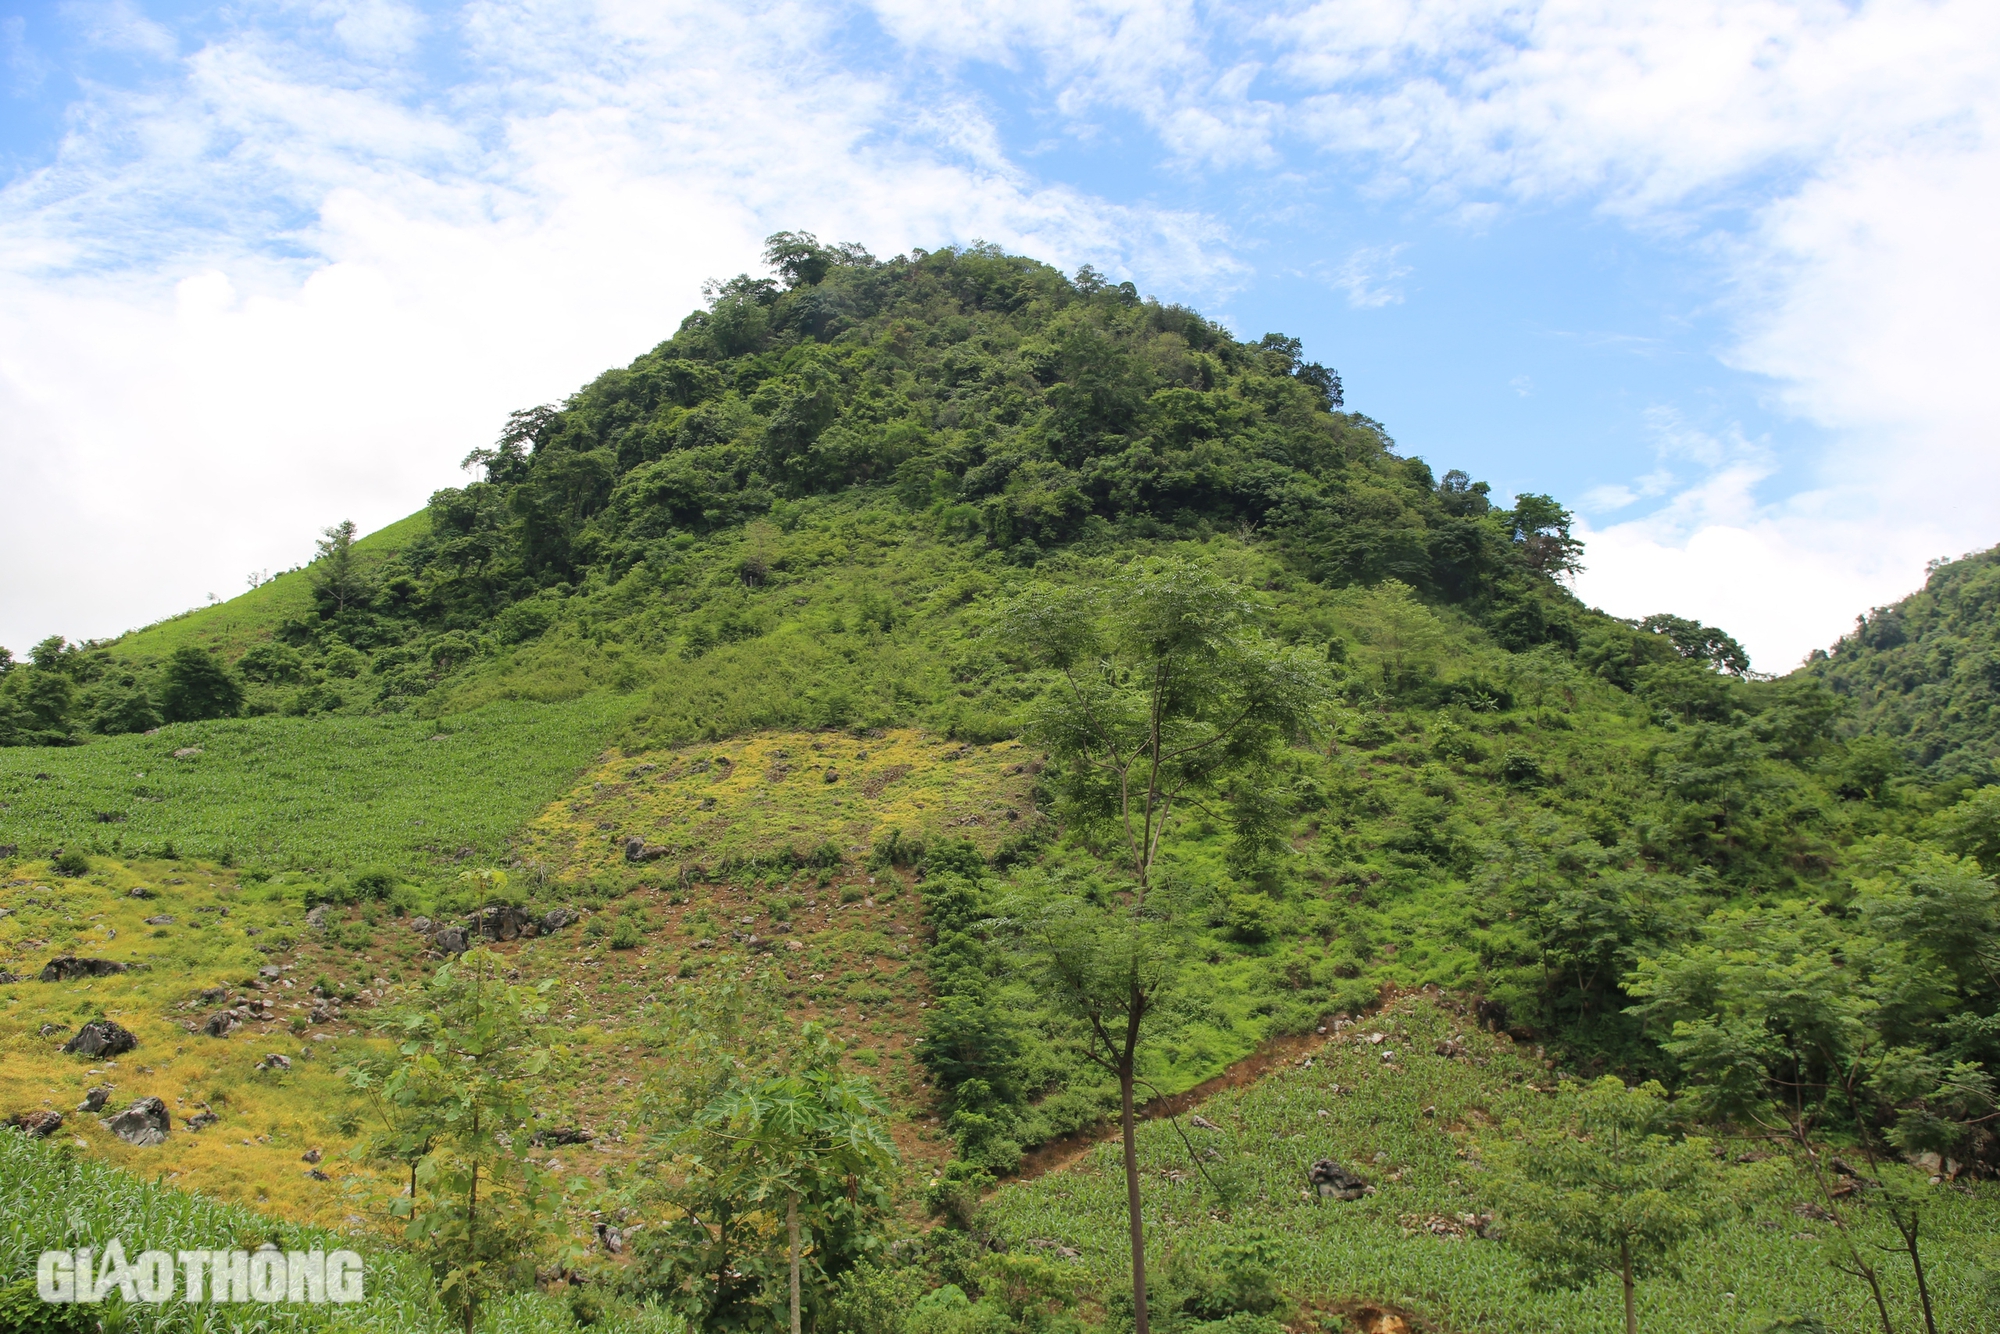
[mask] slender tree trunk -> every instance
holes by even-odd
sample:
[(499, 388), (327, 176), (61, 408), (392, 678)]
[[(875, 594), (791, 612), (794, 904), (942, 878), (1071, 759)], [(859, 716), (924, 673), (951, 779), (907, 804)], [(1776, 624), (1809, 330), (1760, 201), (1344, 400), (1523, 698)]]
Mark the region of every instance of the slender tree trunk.
[(1834, 1264), (1836, 1269), (1862, 1279), (1870, 1289), (1884, 1334), (1895, 1334), (1895, 1328), (1882, 1291), (1878, 1272), (1861, 1254), (1839, 1200), (1827, 1179), (1827, 1171), (1822, 1154), (1815, 1147), (1803, 1112), (1795, 1105), (1787, 1130), (1788, 1137), (1799, 1147), (1814, 1176), (1815, 1183), (1822, 1196), (1823, 1206), (1847, 1245), (1854, 1268), (1850, 1269)]
[(789, 1243), (789, 1276), (790, 1328), (791, 1334), (801, 1334), (801, 1312), (800, 1241), (797, 1207), (797, 1197), (795, 1193), (788, 1198), (787, 1211), (787, 1224)]
[(1144, 1232), (1139, 1181), (1136, 1159), (1133, 1064), (1129, 1052), (1119, 1071), (1121, 1094), (1121, 1117), (1133, 1276), (1134, 1314), (1134, 1334), (1149, 1334)]
[(1628, 1241), (1621, 1241), (1620, 1248), (1621, 1270), (1626, 1334), (1637, 1334), (1637, 1327), (1634, 1276)]
[(1901, 1218), (1895, 1219), (1897, 1229), (1902, 1236), (1914, 1270), (1926, 1334), (1937, 1334), (1932, 1303), (1928, 1290), (1927, 1280), (1921, 1260), (1918, 1241), (1919, 1220), (1913, 1213), (1906, 1226)]
[[(472, 1165), (468, 1203), (467, 1232), (468, 1268), (477, 1263), (476, 1228), (479, 1166), (476, 1159)], [(476, 1315), (476, 1292), (469, 1283), (463, 1291), (464, 1303), (464, 1334), (474, 1334)]]

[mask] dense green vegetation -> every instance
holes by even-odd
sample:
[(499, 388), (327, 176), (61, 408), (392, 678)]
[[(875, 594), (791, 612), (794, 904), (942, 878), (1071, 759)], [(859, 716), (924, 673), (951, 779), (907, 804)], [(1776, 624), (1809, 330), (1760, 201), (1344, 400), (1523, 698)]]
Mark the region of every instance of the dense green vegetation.
[[(753, 904), (778, 923), (917, 890), (923, 908), (921, 1054), (953, 1159), (844, 1221), (836, 1255), (786, 1255), (786, 1172), (715, 1145), (660, 1159), (663, 1186), (624, 1203), (662, 1238), (740, 1208), (745, 1225), (690, 1268), (647, 1246), (616, 1287), (740, 1329), (779, 1328), (794, 1268), (814, 1327), (906, 1331), (1267, 1321), (1304, 1304), (1382, 1299), (1467, 1328), (1585, 1328), (1584, 1298), (1526, 1297), (1527, 1267), (1486, 1243), (1376, 1234), (1381, 1201), (1313, 1216), (1312, 1243), (1274, 1239), (1304, 1181), (1289, 1140), (1242, 1139), (1232, 1167), (1176, 1166), (1188, 1204), (1163, 1210), (1154, 1168), (1133, 1172), (1160, 1295), (1118, 1306), (1105, 1203), (1063, 1174), (979, 1200), (1037, 1145), (1098, 1128), (1123, 1099), (1185, 1092), (1267, 1043), (1427, 986), (1476, 1004), (1477, 1026), (1540, 1045), (1576, 1073), (1661, 1080), (1676, 1096), (1661, 1153), (1691, 1161), (1694, 1127), (1801, 1165), (1841, 1152), (1883, 1193), (1906, 1158), (1936, 1164), (1938, 1211), (1991, 1207), (1963, 1182), (2000, 1164), (1991, 1073), (2000, 1058), (2000, 787), (1992, 786), (1993, 557), (1940, 567), (1926, 589), (1790, 679), (1760, 680), (1728, 633), (1668, 613), (1625, 623), (1579, 605), (1561, 579), (1581, 556), (1559, 504), (1535, 495), (1496, 505), (1483, 484), (1399, 455), (1380, 425), (1344, 410), (1339, 379), (1280, 334), (1244, 343), (1194, 313), (985, 247), (877, 259), (788, 234), (772, 239), (775, 279), (732, 279), (662, 345), (556, 405), (516, 413), (471, 480), (387, 535), (328, 528), (317, 561), (245, 596), (106, 644), (42, 643), (0, 683), (0, 842), (18, 856), (179, 852), (264, 868), (389, 874), (422, 885), (518, 857), (549, 901), (629, 899), (611, 948), (658, 942), (674, 985), (709, 987), (749, 963), (720, 928)], [(1689, 1234), (1676, 1254), (1768, 1313), (1856, 1329), (1866, 1285), (1785, 1287), (1787, 1237), (1699, 1211), (1724, 1239)], [(891, 808), (934, 821), (944, 783), (860, 767), (897, 726), (950, 738), (926, 764), (1005, 763), (1032, 803), (995, 791), (954, 818), (1019, 821), (969, 840), (908, 824), (861, 848), (851, 834)], [(758, 1064), (727, 1113), (682, 1096), (662, 1135), (686, 1147), (703, 1127), (764, 1125), (754, 1101), (804, 1074)], [(1694, 1328), (1742, 1325), (1670, 1276), (1644, 1290)], [(920, 1194), (946, 1226), (923, 1245), (883, 1249), (896, 1210)], [(1831, 1233), (1876, 1242), (1873, 1196), (1817, 1202)], [(1450, 1059), (1466, 1105), (1553, 1126)], [(1327, 1153), (1427, 1105), (1389, 1100), (1364, 1127), (1327, 1108)], [(1942, 1309), (1974, 1312), (1981, 1279), (1963, 1255), (1941, 1269)], [(1447, 1174), (1412, 1216), (1451, 1219), (1484, 1196)], [(1731, 1173), (1717, 1196), (1770, 1222), (1770, 1180)], [(1079, 1265), (984, 1245), (1032, 1235), (1078, 1242)], [(675, 829), (785, 845), (716, 861)], [(819, 1181), (802, 1211), (824, 1230), (841, 1194)], [(786, 994), (835, 1003), (843, 982), (817, 973)], [(1206, 1284), (1252, 1293), (1230, 1309), (1190, 1296)], [(1041, 759), (1015, 767), (990, 749), (1020, 739)], [(913, 980), (907, 944), (868, 946)], [(1902, 1269), (1873, 1281), (1907, 1314)], [(459, 901), (406, 892), (399, 911)], [(841, 765), (812, 739), (841, 731)]]
[(1827, 654), (1816, 653), (1805, 669), (1853, 704), (1851, 727), (1895, 743), (1909, 763), (1968, 788), (2000, 781), (2000, 548), (1933, 565), (1924, 588), (1899, 602), (1870, 612)]

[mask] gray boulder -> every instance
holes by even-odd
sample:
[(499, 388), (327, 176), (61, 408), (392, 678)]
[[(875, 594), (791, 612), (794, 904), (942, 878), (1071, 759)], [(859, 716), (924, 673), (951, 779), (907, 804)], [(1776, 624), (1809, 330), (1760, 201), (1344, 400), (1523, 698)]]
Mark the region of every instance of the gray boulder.
[(201, 1031), (211, 1037), (220, 1038), (226, 1037), (241, 1022), (239, 1016), (232, 1010), (223, 1010), (211, 1015), (203, 1026)]
[(442, 953), (453, 954), (463, 954), (469, 947), (466, 930), (456, 927), (445, 927), (437, 931), (432, 940), (435, 949)]
[(146, 1097), (138, 1100), (124, 1111), (104, 1121), (105, 1127), (120, 1138), (135, 1146), (148, 1147), (164, 1143), (170, 1130), (170, 1117), (162, 1100), (157, 1097)]
[(88, 1090), (83, 1102), (78, 1105), (77, 1111), (93, 1114), (100, 1112), (107, 1104), (113, 1090), (110, 1086), (98, 1086)]
[(1365, 1179), (1345, 1168), (1333, 1159), (1320, 1159), (1308, 1171), (1308, 1179), (1320, 1200), (1356, 1201), (1367, 1194), (1368, 1184)]
[(115, 1022), (108, 1020), (96, 1020), (85, 1024), (61, 1049), (65, 1054), (78, 1054), (93, 1058), (115, 1056), (135, 1049), (138, 1044), (136, 1036)]
[(541, 919), (541, 928), (544, 933), (551, 934), (578, 921), (580, 916), (575, 910), (568, 907), (557, 907), (546, 912)]
[(107, 959), (85, 958), (74, 956), (59, 956), (50, 960), (39, 976), (42, 982), (65, 982), (82, 978), (106, 976), (124, 973), (128, 968), (127, 964)]
[(256, 1064), (256, 1068), (260, 1070), (287, 1072), (293, 1067), (289, 1058), (279, 1053), (270, 1053)]
[(520, 907), (508, 904), (491, 904), (477, 911), (470, 920), (467, 930), (485, 939), (500, 942), (510, 941), (539, 933), (539, 922)]
[(626, 861), (632, 863), (642, 863), (668, 856), (672, 849), (648, 845), (643, 838), (638, 836), (632, 836), (624, 839), (624, 856)]

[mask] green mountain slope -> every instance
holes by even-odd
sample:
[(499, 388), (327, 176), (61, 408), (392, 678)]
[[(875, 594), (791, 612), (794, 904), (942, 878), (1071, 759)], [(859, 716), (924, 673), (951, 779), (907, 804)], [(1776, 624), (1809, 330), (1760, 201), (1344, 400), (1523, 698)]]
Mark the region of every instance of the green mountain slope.
[[(1667, 614), (1628, 624), (1580, 605), (1561, 578), (1579, 556), (1560, 505), (1533, 495), (1496, 505), (1484, 485), (1400, 455), (1381, 425), (1344, 410), (1337, 377), (1279, 334), (1245, 343), (1194, 313), (987, 248), (874, 258), (776, 237), (777, 279), (732, 279), (662, 345), (553, 406), (515, 413), (473, 481), (369, 539), (330, 534), (321, 559), (241, 598), (100, 646), (43, 645), (1, 683), (0, 848), (19, 885), (55, 878), (54, 853), (228, 856), (273, 904), (350, 903), (311, 966), (352, 944), (357, 985), (386, 940), (411, 969), (421, 946), (393, 918), (463, 914), (504, 882), (536, 908), (581, 907), (595, 931), (558, 941), (564, 980), (613, 977), (610, 922), (642, 961), (605, 991), (599, 1054), (632, 1052), (665, 989), (772, 968), (787, 1014), (826, 1013), (881, 1066), (915, 1157), (952, 1152), (956, 1183), (1016, 1170), (1027, 1150), (1101, 1125), (1118, 1092), (1037, 970), (1017, 926), (1049, 911), (1120, 915), (1137, 896), (1119, 830), (1077, 762), (1041, 753), (1054, 707), (1080, 687), (1025, 638), (1014, 609), (1183, 584), (1226, 608), (1216, 650), (1231, 663), (1289, 663), (1312, 706), (1168, 821), (1138, 920), (1172, 935), (1177, 972), (1138, 1062), (1150, 1090), (1178, 1095), (1271, 1042), (1429, 985), (1478, 1003), (1477, 1018), (1583, 1070), (1665, 1078), (1714, 1118), (1811, 1101), (1820, 1131), (1880, 1151), (2000, 1164), (1989, 1072), (2000, 1058), (2000, 993), (1987, 944), (2000, 926), (1992, 795), (1942, 750), (1915, 774), (1876, 736), (1925, 683), (1968, 701), (1972, 654), (1920, 627), (1904, 645), (1858, 645), (1783, 681), (1760, 681), (1727, 633)], [(1462, 1320), (1467, 1307), (1412, 1296), (1424, 1266), (1377, 1268), (1335, 1291), (1324, 1264), (1292, 1257), (1301, 1302), (1380, 1295)], [(1973, 643), (1984, 575), (1957, 577), (1924, 625)], [(1929, 643), (1906, 678), (1881, 670), (1849, 722), (1859, 667)], [(1931, 702), (1910, 734), (1969, 736), (1966, 705)], [(598, 1088), (608, 1119), (650, 1116), (638, 1083)], [(1108, 701), (1144, 674), (1107, 662), (1084, 672)], [(749, 936), (798, 923), (797, 952), (758, 954)], [(7, 930), (15, 972), (38, 946), (24, 916)], [(1373, 1265), (1385, 1239), (1372, 1233), (1341, 1253)], [(1118, 607), (1094, 609), (1110, 643)]]
[(1899, 602), (1870, 612), (1828, 653), (1817, 653), (1804, 670), (1853, 703), (1853, 722), (1861, 731), (1895, 741), (1912, 762), (1936, 774), (1989, 785), (2000, 778), (2000, 547), (1933, 567), (1924, 588)]

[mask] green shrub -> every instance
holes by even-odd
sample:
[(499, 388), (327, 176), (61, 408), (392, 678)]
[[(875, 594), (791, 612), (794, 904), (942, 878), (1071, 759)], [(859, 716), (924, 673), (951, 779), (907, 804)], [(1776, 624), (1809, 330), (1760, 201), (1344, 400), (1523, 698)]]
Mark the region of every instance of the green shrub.
[(60, 853), (51, 860), (50, 869), (56, 875), (73, 878), (82, 876), (88, 873), (91, 867), (89, 859), (81, 851), (67, 850)]
[(619, 921), (612, 932), (610, 940), (611, 948), (619, 950), (629, 950), (637, 947), (643, 942), (643, 937), (636, 923), (630, 917)]

